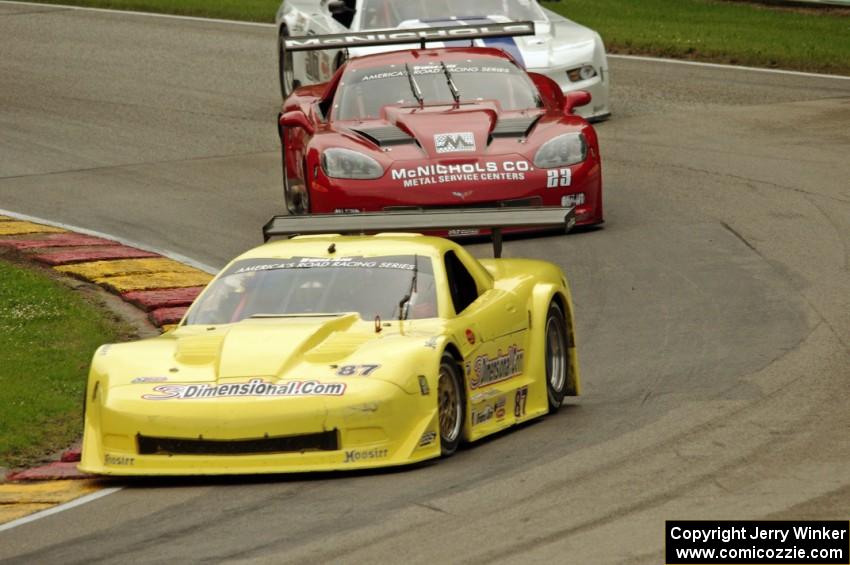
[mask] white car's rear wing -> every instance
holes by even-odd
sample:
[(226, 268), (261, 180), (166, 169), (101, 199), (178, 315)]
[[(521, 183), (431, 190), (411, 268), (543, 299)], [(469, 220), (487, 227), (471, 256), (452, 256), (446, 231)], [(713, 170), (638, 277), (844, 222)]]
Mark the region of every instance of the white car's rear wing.
[(468, 25), (376, 31), (367, 31), (325, 35), (287, 37), (284, 41), (285, 51), (301, 51), (405, 44), (419, 42), (422, 49), (430, 42), (461, 41), (499, 37), (530, 36), (535, 34), (534, 22), (529, 21), (502, 23), (490, 23), (479, 25)]
[(385, 232), (423, 232), (484, 229), (490, 230), (494, 248), (494, 257), (500, 257), (502, 246), (502, 229), (510, 228), (556, 229), (565, 232), (571, 230), (576, 223), (574, 207), (505, 207), (501, 208), (458, 209), (418, 211), (400, 211), (350, 214), (321, 214), (298, 216), (275, 216), (262, 228), (265, 242), (275, 236), (288, 236), (326, 234), (361, 234)]

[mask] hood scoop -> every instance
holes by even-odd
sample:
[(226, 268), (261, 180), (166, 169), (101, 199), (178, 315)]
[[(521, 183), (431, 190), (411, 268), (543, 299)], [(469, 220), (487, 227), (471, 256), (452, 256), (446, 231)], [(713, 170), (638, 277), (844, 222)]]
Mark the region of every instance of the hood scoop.
[(409, 134), (396, 126), (392, 125), (363, 128), (349, 128), (350, 130), (376, 144), (377, 146), (382, 147), (405, 144), (414, 143), (415, 141)]
[(362, 333), (345, 333), (343, 332), (331, 334), (328, 338), (308, 352), (305, 357), (308, 361), (319, 363), (337, 361), (349, 356), (358, 350), (359, 347), (371, 340), (375, 339), (375, 333), (371, 331)]
[(534, 116), (525, 116), (510, 118), (503, 118), (498, 121), (491, 133), (491, 138), (527, 137), (528, 134), (543, 114), (539, 114)]
[(194, 336), (186, 336), (178, 338), (175, 353), (175, 361), (182, 364), (193, 365), (202, 365), (216, 362), (219, 356), (224, 338), (222, 335), (198, 335)]
[(359, 315), (353, 313), (336, 315), (290, 316), (284, 318), (250, 319), (220, 330), (213, 335), (185, 336), (177, 339), (174, 360), (183, 365), (212, 365), (212, 378), (222, 379), (273, 376), (285, 377), (288, 371), (302, 362), (307, 354), (324, 342), (318, 353), (328, 356), (340, 355), (356, 347), (356, 343), (346, 343), (350, 328), (359, 319)]

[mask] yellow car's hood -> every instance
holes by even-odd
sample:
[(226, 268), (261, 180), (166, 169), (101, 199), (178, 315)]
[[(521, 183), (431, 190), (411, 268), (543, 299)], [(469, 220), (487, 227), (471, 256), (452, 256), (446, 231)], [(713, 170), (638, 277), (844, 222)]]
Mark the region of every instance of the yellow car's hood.
[(214, 365), (217, 379), (264, 375), (281, 376), (288, 372), (307, 355), (323, 357), (329, 361), (346, 357), (355, 351), (358, 346), (374, 338), (374, 331), (370, 334), (357, 327), (352, 332), (352, 327), (359, 319), (355, 314), (341, 316), (271, 318), (250, 320), (246, 322), (197, 331), (186, 331), (175, 333), (173, 359), (180, 365)]
[[(214, 326), (186, 326), (154, 339), (103, 348), (94, 358), (108, 376), (110, 386), (161, 383), (210, 383), (261, 378), (274, 381), (292, 379), (327, 379), (360, 374), (372, 366), (387, 369), (405, 364), (404, 350), (421, 352), (426, 339), (441, 331), (437, 320), (407, 321), (400, 328), (398, 321), (392, 321), (378, 333), (373, 322), (363, 322), (357, 314), (256, 318), (233, 324)], [(382, 371), (374, 369), (374, 378), (395, 381), (396, 370)]]

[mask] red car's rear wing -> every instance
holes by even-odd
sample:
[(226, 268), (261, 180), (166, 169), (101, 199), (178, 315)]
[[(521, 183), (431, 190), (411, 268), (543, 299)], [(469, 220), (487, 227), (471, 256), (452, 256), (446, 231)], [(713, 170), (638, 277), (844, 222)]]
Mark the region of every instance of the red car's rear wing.
[(397, 45), (419, 42), (423, 50), (427, 42), (460, 41), (499, 37), (530, 36), (535, 34), (534, 22), (529, 21), (502, 23), (490, 23), (479, 25), (461, 25), (457, 26), (354, 32), (338, 34), (286, 37), (284, 43), (285, 51), (301, 51), (372, 46)]
[(425, 232), (467, 229), (490, 229), (496, 258), (501, 256), (503, 228), (517, 228), (558, 229), (567, 232), (575, 225), (575, 212), (573, 207), (507, 207), (477, 209), (379, 212), (373, 213), (310, 215), (300, 216), (275, 216), (262, 228), (265, 242), (275, 236), (287, 236), (325, 234), (360, 234), (386, 232)]

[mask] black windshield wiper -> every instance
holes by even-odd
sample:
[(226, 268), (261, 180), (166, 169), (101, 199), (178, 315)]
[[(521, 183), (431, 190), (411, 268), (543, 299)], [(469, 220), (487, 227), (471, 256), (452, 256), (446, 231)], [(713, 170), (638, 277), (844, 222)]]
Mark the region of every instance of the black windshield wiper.
[(417, 291), (418, 269), (418, 255), (414, 255), (414, 265), (409, 292), (399, 301), (399, 320), (402, 321), (407, 318), (407, 314), (406, 308), (411, 299), (413, 294)]
[(424, 100), (422, 92), (413, 75), (408, 64), (405, 62), (405, 67), (407, 74), (409, 83), (413, 94), (420, 106), (424, 105)]
[(444, 61), (440, 62), (443, 71), (447, 79), (447, 83), (450, 90), (454, 99), (456, 104), (459, 104), (461, 96), (459, 91), (453, 80), (452, 75), (449, 70)]

